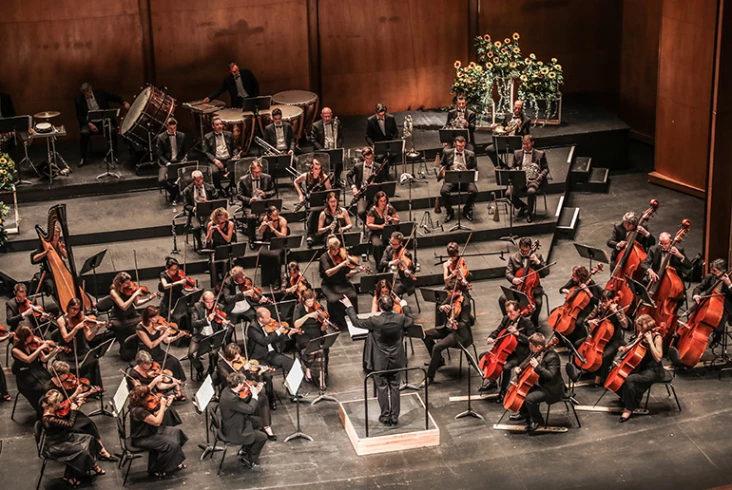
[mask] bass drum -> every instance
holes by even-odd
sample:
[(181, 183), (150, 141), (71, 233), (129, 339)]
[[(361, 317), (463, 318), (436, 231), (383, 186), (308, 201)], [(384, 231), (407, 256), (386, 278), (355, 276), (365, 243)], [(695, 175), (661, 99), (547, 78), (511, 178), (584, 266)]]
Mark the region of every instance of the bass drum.
[(148, 85), (136, 98), (122, 122), (120, 134), (134, 145), (140, 149), (147, 149), (149, 141), (165, 130), (165, 123), (174, 112), (176, 105), (175, 99), (156, 87)]

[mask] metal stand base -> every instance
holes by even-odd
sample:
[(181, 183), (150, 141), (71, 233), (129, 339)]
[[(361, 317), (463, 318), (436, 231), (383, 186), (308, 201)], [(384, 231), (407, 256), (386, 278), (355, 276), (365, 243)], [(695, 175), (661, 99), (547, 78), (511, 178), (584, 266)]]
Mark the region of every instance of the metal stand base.
[(471, 231), (471, 228), (461, 224), (459, 219), (458, 222), (458, 223), (448, 230), (448, 232), (452, 232), (458, 230), (467, 231)]
[(313, 443), (314, 439), (308, 435), (301, 432), (296, 432), (291, 435), (285, 438), (283, 442), (288, 442), (292, 440), (300, 438), (305, 439)]
[(469, 409), (459, 414), (454, 417), (455, 420), (466, 417), (473, 417), (484, 421), (484, 417), (471, 409)]
[(423, 229), (424, 233), (419, 232), (423, 235), (431, 233), (434, 230), (438, 228), (442, 231), (444, 231), (443, 226), (439, 224), (439, 221), (433, 221), (430, 211), (425, 210), (418, 226), (418, 229)]
[(329, 401), (339, 403), (339, 401), (335, 398), (331, 396), (325, 394), (325, 392), (320, 392), (318, 397), (311, 401), (310, 405), (313, 406), (318, 403), (322, 401)]
[(220, 452), (224, 450), (224, 448), (216, 446), (207, 445), (201, 444), (197, 446), (203, 451), (200, 457), (200, 460), (203, 460), (206, 456), (211, 455), (212, 458), (215, 452)]

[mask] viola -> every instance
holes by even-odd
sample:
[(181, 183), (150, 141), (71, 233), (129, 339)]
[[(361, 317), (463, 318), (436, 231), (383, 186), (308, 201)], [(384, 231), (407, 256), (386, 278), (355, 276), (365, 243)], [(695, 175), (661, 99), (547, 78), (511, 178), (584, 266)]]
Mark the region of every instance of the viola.
[(483, 372), (484, 378), (496, 381), (502, 373), (507, 357), (513, 353), (518, 344), (518, 336), (508, 332), (508, 327), (512, 325), (515, 326), (518, 322), (518, 317), (516, 321), (510, 322), (508, 326), (500, 331), (492, 350), (486, 353), (479, 361), (479, 367)]
[(457, 293), (451, 301), (450, 306), (450, 315), (448, 318), (445, 326), (453, 330), (457, 330), (459, 325), (459, 318), (462, 312), (462, 308), (464, 299), (465, 298), (462, 292)]
[[(570, 291), (565, 298), (564, 304), (553, 310), (548, 319), (548, 323), (551, 328), (565, 336), (570, 334), (574, 331), (579, 314), (589, 305), (592, 299), (592, 295), (588, 290), (584, 290), (579, 286), (574, 286)], [(582, 284), (586, 287), (590, 284), (592, 277), (603, 269), (603, 264), (599, 263), (591, 272), (590, 277)]]
[(183, 332), (183, 336), (192, 337), (192, 334), (189, 332), (180, 330), (178, 326), (175, 322), (169, 322), (165, 320), (162, 316), (157, 316), (152, 322), (151, 324), (154, 329), (158, 331), (163, 331), (170, 330), (173, 336)]
[[(35, 350), (39, 348), (45, 341), (42, 337), (34, 336), (29, 340), (27, 344), (27, 348), (31, 350)], [(45, 350), (50, 351), (57, 348), (61, 351), (69, 353), (71, 352), (71, 348), (67, 346), (59, 346), (53, 341), (49, 339), (48, 344)]]
[(157, 412), (161, 407), (161, 400), (166, 396), (161, 393), (150, 393), (147, 397), (145, 401), (145, 409), (152, 413)]
[(353, 269), (357, 269), (357, 268), (361, 271), (367, 272), (369, 274), (373, 273), (368, 265), (360, 265), (360, 257), (348, 255), (345, 249), (341, 248), (339, 253), (335, 256), (330, 256), (335, 266), (347, 261), (348, 268)]
[(30, 309), (34, 310), (33, 311), (33, 316), (39, 319), (45, 318), (49, 318), (51, 316), (49, 313), (45, 312), (42, 306), (34, 304), (28, 299), (23, 302), (18, 304), (18, 309), (20, 313), (24, 313)]
[(83, 319), (85, 323), (86, 324), (90, 326), (98, 325), (101, 326), (110, 326), (112, 325), (111, 321), (102, 321), (97, 319), (99, 318), (95, 315), (86, 315)]
[(71, 410), (71, 401), (72, 400), (68, 399), (61, 402), (55, 412), (55, 416), (62, 418), (68, 416)]
[(14, 333), (9, 331), (7, 327), (3, 325), (0, 325), (0, 337), (3, 337), (9, 334), (11, 335), (7, 338), (11, 338), (10, 339), (14, 338)]
[[(647, 351), (647, 347), (641, 341), (646, 337), (640, 334), (628, 347), (626, 351), (614, 362), (614, 367), (608, 375), (604, 384), (605, 388), (617, 393), (623, 385), (628, 377), (643, 359)], [(652, 330), (653, 333), (659, 333), (663, 334), (666, 328), (666, 324), (661, 324)]]
[(159, 296), (159, 293), (155, 292), (155, 293), (151, 292), (147, 286), (138, 286), (135, 282), (130, 281), (121, 288), (121, 292), (129, 297), (137, 291), (140, 290), (142, 291), (142, 296), (148, 297), (149, 296)]
[(321, 324), (324, 331), (329, 326), (335, 329), (334, 324), (330, 321), (330, 317), (321, 304), (314, 300), (312, 308), (306, 305), (306, 312), (309, 313), (317, 312), (317, 319)]
[(290, 326), (287, 322), (278, 322), (275, 318), (271, 318), (268, 323), (264, 325), (264, 330), (269, 334), (273, 333), (281, 327), (282, 327), (284, 332), (288, 333), (291, 329), (299, 333), (302, 333), (302, 330)]
[[(647, 256), (646, 252), (640, 244), (636, 242), (637, 234), (637, 227), (627, 238), (627, 243), (625, 247), (618, 255), (615, 266), (607, 283), (605, 289), (615, 291), (618, 298), (618, 304), (624, 308), (628, 307), (633, 301), (634, 297), (630, 288), (627, 283), (626, 277), (633, 278), (640, 265)], [(639, 220), (638, 226), (644, 226), (657, 210), (659, 206), (659, 202), (655, 198), (650, 201), (650, 206), (641, 216)]]
[(270, 371), (274, 372), (276, 369), (270, 366), (261, 365), (258, 360), (254, 359), (248, 360), (238, 355), (238, 358), (232, 361), (227, 361), (236, 372), (240, 371), (245, 368), (245, 366), (249, 365), (249, 371), (253, 373), (259, 372)]
[(173, 282), (177, 282), (185, 279), (185, 283), (183, 286), (184, 289), (189, 291), (196, 289), (196, 281), (191, 277), (186, 276), (184, 270), (179, 268), (172, 276), (170, 276)]
[(407, 253), (406, 248), (402, 247), (398, 251), (394, 251), (392, 258), (392, 260), (397, 262), (393, 267), (391, 272), (403, 271), (407, 277), (413, 280), (416, 280), (416, 277), (411, 273), (411, 269), (413, 264)]
[(504, 398), (503, 405), (506, 410), (514, 412), (518, 412), (524, 403), (526, 396), (539, 379), (539, 375), (531, 365), (528, 360), (537, 357), (547, 349), (557, 344), (559, 340), (556, 336), (547, 343), (543, 349), (530, 355), (524, 363), (516, 379), (508, 389)]
[(455, 275), (470, 289), (472, 289), (472, 285), (468, 282), (467, 278), (470, 272), (467, 267), (466, 262), (463, 257), (459, 257), (451, 260), (448, 264), (448, 270), (451, 274)]
[(298, 277), (290, 277), (289, 280), (290, 287), (295, 287), (295, 294), (299, 296), (308, 289), (306, 282), (302, 274), (298, 274)]
[(585, 363), (581, 362), (580, 357), (575, 356), (574, 361), (577, 366), (586, 372), (596, 372), (602, 365), (605, 348), (612, 338), (615, 332), (615, 327), (610, 318), (623, 310), (618, 306), (618, 310), (607, 315), (600, 319), (598, 323), (591, 330), (588, 336), (578, 349), (578, 353), (585, 359)]
[(251, 291), (253, 293), (251, 297), (253, 301), (257, 302), (261, 302), (262, 299), (264, 299), (266, 303), (273, 304), (272, 300), (264, 296), (261, 288), (255, 287), (251, 279), (246, 276), (241, 283), (237, 283), (239, 287), (240, 291), (245, 292)]

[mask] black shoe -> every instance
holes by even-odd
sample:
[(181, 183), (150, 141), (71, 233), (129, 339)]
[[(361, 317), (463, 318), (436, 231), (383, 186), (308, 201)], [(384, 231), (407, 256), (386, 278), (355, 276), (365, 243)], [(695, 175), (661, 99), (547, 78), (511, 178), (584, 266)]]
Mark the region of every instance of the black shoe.
[(531, 215), (530, 213), (528, 216), (527, 214), (526, 221), (527, 223), (531, 223), (533, 220), (532, 216)]
[(270, 441), (277, 441), (277, 436), (274, 434), (271, 435), (267, 434), (267, 439)]
[(383, 415), (379, 417), (379, 422), (386, 426), (390, 426), (391, 425), (391, 421), (389, 417)]
[(263, 467), (258, 463), (252, 463), (250, 467), (251, 470), (255, 472), (261, 472), (263, 471)]
[(306, 243), (308, 247), (312, 247), (314, 242), (313, 238), (311, 237), (307, 237), (306, 242)]
[(620, 424), (621, 423), (624, 423), (628, 421), (632, 416), (632, 412), (631, 415), (626, 418), (621, 416), (619, 419)]
[(78, 164), (77, 167), (80, 168), (84, 166), (86, 162), (85, 161), (84, 159), (81, 159)]
[(269, 406), (271, 411), (276, 411), (277, 409), (277, 404), (275, 400), (273, 399), (274, 400), (270, 400)]
[(534, 431), (539, 428), (540, 424), (538, 421), (530, 421), (526, 426), (525, 430), (530, 433)]
[(527, 207), (525, 206), (521, 206), (523, 207), (520, 207), (517, 213), (517, 217), (521, 217), (525, 215), (527, 211)]
[(398, 419), (392, 418), (390, 422), (391, 426), (394, 426), (398, 425)]
[(452, 214), (447, 214), (444, 220), (444, 223), (448, 223), (454, 219), (454, 213), (450, 213)]
[[(444, 359), (445, 358), (442, 358), (437, 367), (440, 368), (445, 366), (446, 362)], [(424, 364), (425, 367), (428, 367), (431, 363), (431, 361), (426, 361)]]
[(255, 245), (254, 241), (250, 241), (249, 244), (249, 246), (250, 250), (254, 250), (256, 247), (256, 243)]
[(509, 420), (514, 422), (523, 421), (525, 420), (524, 416), (519, 413), (517, 413), (509, 416)]
[(504, 393), (499, 393), (497, 398), (494, 400), (496, 404), (499, 404), (503, 402), (504, 398)]
[(473, 220), (473, 216), (472, 212), (465, 212), (464, 215), (465, 219), (472, 222)]

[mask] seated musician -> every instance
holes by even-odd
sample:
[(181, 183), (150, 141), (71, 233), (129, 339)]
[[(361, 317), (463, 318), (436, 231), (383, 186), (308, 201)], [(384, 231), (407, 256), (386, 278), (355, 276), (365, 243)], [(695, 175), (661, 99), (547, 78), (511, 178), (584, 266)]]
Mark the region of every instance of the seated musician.
[(51, 376), (46, 368), (46, 363), (57, 354), (59, 348), (53, 346), (47, 341), (35, 342), (33, 331), (30, 327), (22, 325), (15, 331), (15, 338), (11, 352), (13, 359), (12, 372), (15, 377), (17, 389), (28, 401), (37, 413), (40, 413), (40, 398), (52, 387)]
[(171, 116), (166, 122), (166, 131), (159, 134), (156, 138), (156, 145), (158, 160), (160, 167), (158, 175), (158, 184), (169, 193), (173, 203), (177, 200), (178, 192), (178, 187), (176, 183), (177, 178), (169, 180), (167, 166), (171, 164), (180, 162), (185, 157), (185, 134), (177, 130), (177, 120)]
[(616, 296), (616, 292), (611, 290), (605, 290), (600, 294), (599, 303), (586, 318), (585, 324), (589, 326), (589, 335), (592, 335), (595, 330), (606, 317), (612, 323), (614, 331), (610, 341), (607, 343), (603, 352), (603, 359), (602, 364), (594, 379), (594, 384), (598, 386), (603, 384), (612, 366), (613, 361), (618, 351), (619, 347), (623, 345), (623, 330), (627, 330), (630, 324), (623, 308), (619, 307), (615, 301)]
[[(654, 384), (664, 379), (664, 369), (662, 363), (662, 359), (664, 355), (663, 346), (663, 333), (653, 332), (656, 326), (655, 321), (648, 315), (642, 314), (635, 321), (635, 338), (642, 337), (641, 343), (646, 347), (646, 352), (643, 358), (633, 371), (626, 379), (622, 386), (621, 398), (624, 409), (619, 420), (622, 423), (630, 419), (634, 411), (639, 408), (645, 392)], [(620, 346), (618, 352), (622, 354), (628, 351), (627, 346)]]
[(463, 94), (458, 94), (455, 98), (455, 108), (448, 111), (447, 120), (445, 126), (446, 128), (459, 129), (467, 129), (469, 134), (467, 147), (470, 151), (474, 151), (475, 144), (474, 133), (476, 127), (477, 115), (475, 112), (467, 108), (467, 97)]
[(213, 251), (209, 256), (210, 277), (212, 286), (216, 285), (223, 277), (223, 271), (217, 271), (217, 265), (215, 259), (215, 252), (217, 247), (224, 246), (237, 242), (235, 224), (225, 207), (220, 207), (213, 210), (206, 225), (205, 246), (207, 250)]
[[(453, 199), (451, 193), (460, 191), (467, 194), (467, 198), (463, 210), (463, 215), (468, 221), (473, 221), (473, 206), (478, 194), (478, 190), (476, 184), (472, 181), (459, 184), (444, 181), (440, 189), (441, 200), (446, 210), (446, 216), (444, 222), (448, 224), (454, 217), (454, 210), (452, 205)], [(465, 149), (466, 141), (462, 136), (458, 136), (454, 139), (453, 148), (445, 149), (442, 154), (440, 174), (444, 171), (471, 170), (477, 170), (477, 161), (474, 152)]]
[[(510, 170), (525, 170), (527, 186), (522, 189), (515, 189), (510, 185), (506, 192), (506, 196), (518, 210), (518, 216), (527, 215), (527, 222), (532, 222), (535, 210), (536, 194), (539, 189), (545, 186), (547, 177), (549, 170), (545, 152), (534, 148), (533, 139), (531, 135), (525, 135), (522, 141), (523, 150), (516, 150), (513, 155), (513, 160)], [(521, 200), (518, 196), (518, 192), (527, 192), (527, 197), (528, 205)]]
[(569, 334), (564, 334), (577, 348), (588, 335), (585, 323), (586, 318), (598, 303), (601, 289), (590, 276), (590, 274), (586, 267), (579, 265), (572, 268), (570, 279), (560, 289), (560, 294), (567, 295), (574, 288), (578, 287), (589, 294), (591, 299), (589, 303), (577, 316), (574, 330)]
[(164, 270), (160, 273), (158, 289), (162, 296), (159, 306), (159, 312), (160, 316), (175, 323), (183, 330), (189, 330), (189, 319), (187, 309), (180, 307), (176, 308), (177, 303), (184, 296), (187, 291), (186, 287), (187, 279), (181, 272), (180, 264), (176, 258), (170, 256), (165, 258)]
[(348, 296), (358, 312), (357, 295), (355, 288), (349, 279), (362, 271), (361, 267), (352, 268), (345, 249), (341, 247), (341, 241), (334, 236), (329, 236), (326, 243), (327, 247), (327, 253), (322, 254), (320, 258), (319, 271), (322, 282), (321, 289), (327, 301), (328, 312), (336, 330), (345, 329), (347, 325), (345, 321), (345, 309), (340, 301), (344, 295)]
[(375, 105), (375, 114), (371, 115), (367, 120), (366, 131), (365, 136), (366, 142), (369, 147), (373, 147), (376, 142), (387, 141), (398, 139), (399, 135), (398, 127), (394, 116), (387, 112), (387, 106), (381, 102)]
[[(15, 331), (20, 325), (24, 325), (34, 328), (40, 323), (46, 321), (51, 318), (50, 307), (48, 312), (44, 312), (38, 305), (36, 300), (31, 300), (27, 298), (27, 289), (25, 284), (19, 282), (14, 285), (13, 290), (14, 296), (6, 302), (6, 321), (10, 331)], [(54, 304), (52, 310), (57, 310)]]
[(114, 334), (119, 345), (120, 352), (123, 356), (123, 360), (131, 360), (135, 353), (123, 353), (123, 348), (125, 340), (136, 333), (136, 327), (141, 318), (137, 308), (155, 299), (155, 295), (144, 296), (144, 292), (142, 288), (138, 288), (132, 292), (132, 283), (130, 274), (126, 272), (119, 272), (115, 276), (110, 287), (110, 296), (113, 302), (113, 306), (110, 315), (111, 324), (110, 329)]
[(235, 157), (235, 146), (232, 132), (225, 130), (225, 126), (223, 120), (219, 117), (212, 118), (212, 131), (204, 135), (203, 140), (203, 150), (210, 165), (214, 185), (223, 195), (225, 193), (221, 183), (222, 175), (226, 170), (226, 165), (228, 161)]
[(351, 189), (354, 198), (360, 194), (362, 194), (357, 204), (357, 214), (363, 220), (365, 220), (367, 209), (367, 204), (365, 198), (366, 193), (365, 190), (370, 183), (381, 183), (385, 182), (388, 174), (385, 170), (384, 165), (379, 163), (374, 163), (374, 151), (371, 146), (367, 146), (362, 149), (362, 155), (363, 161), (355, 164), (348, 172), (346, 176), (346, 180)]
[[(244, 374), (236, 372), (229, 375), (226, 380), (227, 387), (222, 390), (218, 408), (221, 419), (221, 431), (228, 442), (241, 445), (239, 453), (243, 455), (241, 462), (246, 466), (254, 471), (261, 472), (260, 455), (269, 438), (275, 439), (270, 429), (267, 435), (258, 429), (267, 430), (264, 426), (265, 422), (260, 417), (255, 415), (260, 404), (258, 396), (262, 389), (262, 385), (250, 386)], [(243, 397), (242, 392), (248, 394)]]
[(278, 107), (272, 110), (272, 122), (264, 128), (264, 138), (266, 142), (278, 150), (282, 154), (294, 154), (297, 142), (291, 124), (282, 120), (282, 111)]
[[(539, 356), (529, 358), (529, 364), (539, 376), (538, 384), (534, 385), (526, 396), (518, 414), (508, 417), (513, 421), (526, 420), (526, 432), (532, 432), (545, 424), (544, 420), (540, 410), (540, 405), (543, 401), (549, 404), (555, 403), (563, 399), (565, 387), (561, 373), (561, 362), (559, 356), (553, 348), (546, 346), (546, 339), (542, 333), (536, 332), (528, 338), (529, 347), (532, 354)], [(517, 368), (515, 372), (519, 373), (521, 369)]]
[(243, 268), (239, 266), (236, 266), (231, 269), (230, 275), (222, 282), (222, 300), (224, 304), (224, 310), (227, 314), (229, 320), (233, 323), (238, 323), (242, 320), (253, 321), (255, 318), (255, 309), (258, 305), (263, 304), (268, 302), (267, 298), (262, 295), (260, 296), (248, 283), (252, 281), (247, 277)]
[[(459, 263), (465, 261), (460, 256), (460, 246), (455, 242), (449, 242), (446, 247), (446, 251), (448, 255), (448, 259), (443, 264), (443, 282), (447, 282), (452, 277), (456, 277), (467, 287), (469, 283), (468, 281), (471, 275), (466, 266), (465, 268), (467, 272), (466, 277), (462, 277), (463, 271), (461, 267), (458, 267)], [(466, 293), (470, 294), (468, 290)]]
[[(724, 298), (724, 307), (722, 317), (711, 338), (711, 348), (715, 348), (720, 343), (725, 333), (725, 329), (732, 319), (732, 282), (729, 276), (725, 274), (727, 269), (727, 262), (721, 258), (711, 261), (709, 268), (709, 273), (702, 279), (701, 283), (694, 288), (692, 295), (694, 301), (697, 305), (712, 294), (721, 294)], [(721, 279), (722, 283), (716, 291), (714, 287)]]
[[(169, 353), (170, 344), (184, 336), (186, 332), (182, 330), (178, 330), (175, 334), (174, 328), (159, 316), (159, 309), (153, 306), (147, 306), (143, 312), (140, 322), (136, 328), (136, 332), (140, 340), (139, 349), (149, 352), (154, 361), (160, 364), (162, 369), (171, 370), (173, 378), (185, 383), (186, 377), (185, 372), (178, 358)], [(182, 401), (186, 401), (186, 397), (182, 394), (175, 399)], [(161, 344), (165, 344), (165, 349), (161, 348)]]
[(295, 189), (298, 194), (298, 204), (304, 204), (309, 207), (308, 199), (311, 193), (320, 191), (329, 190), (332, 188), (330, 176), (323, 172), (322, 163), (316, 159), (314, 159), (308, 171), (299, 175), (293, 182)]
[[(183, 190), (184, 208), (191, 217), (194, 217), (196, 204), (200, 202), (206, 202), (214, 200), (218, 198), (218, 192), (214, 186), (204, 181), (204, 177), (202, 172), (198, 170), (194, 170), (191, 174), (192, 182)], [(193, 228), (194, 245), (198, 251), (203, 248), (201, 237), (201, 230), (205, 223), (199, 223), (199, 227)]]
[[(287, 338), (292, 337), (295, 333), (294, 329), (290, 329), (289, 331), (272, 317), (268, 309), (260, 307), (256, 311), (256, 316), (255, 321), (251, 323), (246, 331), (248, 352), (251, 359), (255, 359), (261, 363), (283, 369), (285, 373), (289, 372), (294, 363), (293, 359), (285, 355), (281, 352), (283, 343)], [(272, 329), (271, 333), (266, 329)]]
[(259, 217), (252, 213), (252, 202), (270, 199), (275, 195), (275, 183), (271, 176), (262, 172), (262, 163), (258, 160), (254, 160), (250, 165), (248, 174), (240, 178), (238, 185), (238, 198), (242, 204), (243, 217), (246, 222), (247, 226), (250, 249), (254, 250), (256, 237), (256, 230), (259, 223)]
[[(263, 287), (267, 288), (271, 287), (274, 292), (280, 290), (280, 279), (285, 250), (281, 248), (273, 250), (269, 247), (262, 247), (259, 252), (260, 256), (260, 260), (262, 283)], [(290, 234), (287, 220), (280, 216), (279, 210), (274, 206), (269, 206), (266, 211), (266, 216), (263, 220), (258, 230), (262, 235), (262, 241), (266, 244), (271, 243), (273, 238), (282, 238), (286, 237)]]
[(53, 230), (48, 230), (48, 233), (52, 235), (48, 243), (51, 245), (51, 249), (45, 250), (43, 244), (39, 243), (38, 247), (31, 254), (31, 264), (38, 264), (40, 268), (39, 272), (35, 274), (31, 282), (31, 290), (39, 290), (38, 284), (42, 280), (40, 291), (47, 295), (52, 297), (57, 301), (56, 292), (56, 286), (53, 277), (53, 272), (47, 260), (47, 256), (52, 249), (60, 258), (68, 260), (68, 252), (64, 241), (61, 235), (61, 229), (60, 224), (56, 223)]
[(324, 391), (326, 387), (325, 382), (326, 360), (328, 356), (328, 349), (315, 351), (307, 354), (306, 350), (310, 341), (327, 334), (328, 321), (322, 320), (325, 309), (318, 303), (316, 291), (308, 289), (302, 293), (300, 301), (295, 305), (293, 313), (293, 327), (299, 331), (295, 337), (298, 351), (305, 368), (305, 381), (315, 384), (312, 372), (316, 368), (321, 372), (319, 388)]
[(298, 262), (292, 261), (287, 266), (287, 271), (282, 281), (282, 289), (284, 293), (283, 300), (299, 299), (302, 292), (307, 289), (312, 289), (312, 287), (301, 271)]
[(211, 335), (224, 329), (228, 324), (225, 318), (217, 314), (216, 308), (220, 307), (216, 303), (216, 299), (213, 291), (208, 290), (203, 293), (200, 301), (195, 303), (192, 308), (191, 315), (191, 320), (192, 336), (188, 350), (188, 358), (190, 359), (192, 366), (196, 369), (199, 380), (203, 380), (205, 376), (203, 369), (203, 365), (196, 355), (200, 342), (203, 338)]
[(269, 402), (269, 410), (274, 411), (277, 409), (276, 398), (274, 391), (272, 378), (273, 374), (273, 369), (265, 365), (261, 365), (256, 362), (250, 362), (241, 356), (241, 349), (239, 345), (233, 342), (226, 345), (218, 362), (217, 367), (218, 380), (217, 384), (223, 383), (225, 385), (227, 377), (234, 372), (240, 372), (244, 374), (248, 380), (254, 383), (263, 383), (266, 396)]
[[(3, 369), (0, 369), (0, 403), (5, 402), (9, 402), (13, 400), (13, 399), (9, 393), (6, 377)], [(14, 337), (14, 332), (10, 331), (4, 335), (0, 335), (0, 344), (6, 341), (11, 341)]]
[[(313, 145), (315, 151), (343, 148), (343, 130), (342, 125), (338, 118), (334, 118), (332, 109), (324, 106), (321, 110), (321, 120), (314, 122), (311, 128), (310, 139)], [(342, 161), (334, 168), (334, 181), (337, 187), (340, 187), (340, 181), (342, 170)]]
[(338, 197), (335, 192), (330, 192), (326, 197), (326, 206), (319, 216), (317, 234), (322, 236), (350, 231), (353, 227), (348, 211), (339, 205)]
[(663, 274), (660, 270), (662, 263), (669, 254), (671, 256), (667, 266), (674, 267), (679, 274), (683, 273), (687, 268), (691, 267), (691, 261), (685, 256), (683, 247), (677, 246), (672, 246), (672, 237), (668, 232), (664, 232), (659, 235), (658, 245), (651, 246), (647, 251), (647, 256), (638, 269), (645, 274), (645, 282), (648, 284), (658, 281)]
[(379, 272), (386, 272), (396, 268), (398, 272), (393, 286), (395, 293), (402, 297), (405, 293), (410, 295), (414, 294), (416, 282), (415, 270), (416, 264), (410, 252), (404, 248), (405, 244), (405, 236), (400, 232), (395, 232), (391, 234), (389, 246), (385, 249), (383, 254), (379, 263)]
[[(516, 100), (513, 105), (512, 112), (506, 115), (500, 125), (504, 128), (506, 135), (523, 136), (530, 134), (531, 120), (523, 109), (524, 104), (522, 100)], [(491, 144), (486, 147), (486, 151), (491, 159), (495, 169), (499, 169), (500, 165), (494, 144)], [(494, 129), (499, 125), (493, 124), (490, 129)]]
[(607, 246), (612, 250), (611, 255), (611, 263), (614, 267), (619, 252), (624, 249), (627, 244), (627, 238), (632, 232), (637, 231), (635, 242), (641, 245), (644, 250), (655, 244), (655, 239), (645, 226), (639, 226), (639, 218), (633, 211), (625, 213), (623, 217), (622, 223), (613, 225), (613, 229), (610, 237), (607, 242)]
[[(519, 366), (528, 356), (530, 352), (529, 343), (529, 337), (539, 330), (528, 318), (521, 316), (519, 303), (515, 301), (511, 300), (506, 302), (505, 306), (506, 312), (497, 328), (488, 336), (487, 345), (495, 345), (498, 337), (505, 328), (507, 334), (516, 336), (518, 342), (513, 352), (509, 354), (503, 367), (503, 370), (497, 403), (501, 403), (510, 384), (512, 375), (513, 369)], [(496, 382), (490, 381), (483, 386), (480, 391), (482, 392), (491, 390), (497, 386)], [(487, 354), (482, 352), (481, 358)]]
[[(414, 318), (411, 309), (407, 302), (394, 292), (391, 281), (383, 279), (375, 284), (372, 300), (371, 313), (380, 313), (379, 298), (382, 296), (391, 296), (393, 299), (393, 311), (398, 314), (403, 314), (410, 318)], [(374, 349), (375, 349), (373, 332), (370, 331), (365, 339), (363, 351), (363, 359), (362, 363), (364, 372), (370, 372), (374, 370), (373, 361)]]
[(232, 108), (239, 108), (243, 107), (244, 98), (255, 97), (259, 96), (259, 83), (253, 73), (248, 69), (240, 70), (237, 62), (228, 63), (229, 73), (223, 80), (219, 88), (210, 93), (202, 102), (208, 103), (215, 99), (223, 93), (228, 91)]
[[(105, 130), (103, 121), (90, 121), (87, 114), (92, 111), (105, 110), (110, 110), (110, 101), (123, 106), (125, 110), (130, 110), (130, 104), (123, 99), (120, 95), (113, 94), (101, 89), (93, 89), (90, 83), (83, 83), (80, 88), (80, 93), (74, 100), (76, 112), (76, 116), (80, 127), (80, 149), (81, 159), (78, 165), (80, 167), (89, 162), (88, 155), (90, 137), (94, 134), (98, 134)], [(116, 129), (117, 123), (116, 119), (111, 119), (111, 135), (112, 143), (115, 153), (117, 152), (117, 133)], [(110, 136), (105, 133), (106, 137)]]
[(382, 238), (382, 234), (385, 226), (393, 224), (398, 224), (400, 221), (399, 215), (395, 208), (389, 203), (389, 199), (384, 191), (380, 191), (375, 194), (372, 207), (368, 212), (366, 218), (366, 226), (369, 230), (369, 241), (371, 245), (373, 260), (381, 260), (385, 248)]
[(73, 298), (67, 303), (66, 313), (57, 319), (59, 334), (58, 345), (63, 348), (68, 346), (69, 352), (63, 351), (58, 354), (57, 358), (62, 361), (66, 361), (74, 366), (74, 376), (88, 378), (93, 386), (103, 387), (101, 372), (98, 359), (87, 363), (86, 367), (82, 368), (81, 364), (91, 349), (89, 343), (94, 340), (101, 326), (100, 322), (93, 320), (89, 322), (83, 311), (82, 303), (78, 298)]
[[(435, 323), (440, 326), (425, 331), (423, 341), (431, 357), (428, 366), (426, 383), (433, 384), (436, 371), (446, 363), (441, 353), (449, 348), (456, 348), (460, 344), (467, 347), (473, 343), (472, 330), (472, 321), (470, 313), (471, 306), (462, 283), (453, 277), (445, 283), (445, 289), (448, 293), (446, 299), (438, 306), (438, 316)], [(456, 304), (460, 305), (460, 315), (453, 318), (452, 311)]]
[[(182, 392), (182, 383), (177, 379), (169, 377), (161, 373), (159, 369), (154, 369), (154, 362), (149, 352), (140, 349), (135, 358), (135, 366), (130, 368), (126, 372), (126, 376), (128, 388), (131, 392), (136, 386), (144, 386), (149, 388), (152, 393), (173, 396), (175, 400), (180, 400), (184, 398)], [(173, 427), (181, 424), (182, 420), (177, 411), (171, 406), (165, 415), (163, 426), (164, 425)]]
[[(520, 289), (527, 272), (527, 267), (531, 270), (536, 270), (544, 268), (546, 264), (540, 252), (536, 251), (532, 251), (532, 240), (528, 237), (522, 237), (519, 241), (519, 251), (509, 256), (507, 263), (505, 276), (511, 283), (513, 289)], [(540, 285), (533, 289), (533, 296), (535, 307), (531, 315), (532, 322), (537, 326), (539, 325), (539, 317), (543, 304), (543, 287)], [(502, 313), (506, 315), (506, 310), (505, 306), (506, 300), (505, 296), (501, 295), (499, 299), (499, 303)], [(539, 272), (539, 277), (545, 277), (548, 272), (548, 268)], [(522, 277), (515, 277), (519, 271), (522, 271)]]

